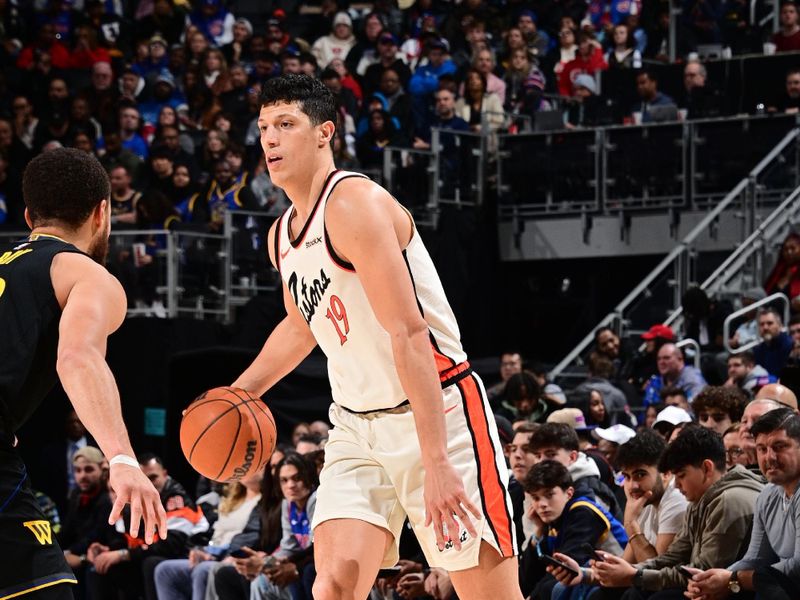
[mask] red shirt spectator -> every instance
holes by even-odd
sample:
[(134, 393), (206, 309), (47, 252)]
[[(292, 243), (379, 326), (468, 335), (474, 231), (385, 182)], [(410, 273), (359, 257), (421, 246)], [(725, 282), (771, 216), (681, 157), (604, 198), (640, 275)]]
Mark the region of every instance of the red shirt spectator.
[(70, 56), (70, 67), (76, 69), (91, 69), (94, 64), (100, 62), (111, 63), (111, 58), (109, 52), (104, 48), (98, 45), (97, 33), (91, 26), (83, 25), (76, 29), (76, 41), (75, 46)]
[(579, 35), (579, 44), (575, 59), (565, 64), (563, 69), (558, 75), (558, 89), (560, 96), (573, 96), (573, 81), (579, 75), (584, 73), (593, 77), (597, 72), (608, 68), (601, 47), (594, 40), (593, 36), (589, 33), (582, 31)]
[(771, 41), (776, 47), (776, 52), (781, 52), (796, 51), (800, 50), (800, 24), (798, 24), (798, 10), (796, 6), (793, 2), (782, 2), (780, 12), (780, 22), (781, 30), (774, 34)]
[(17, 59), (17, 67), (21, 69), (31, 69), (37, 60), (35, 54), (46, 52), (50, 55), (53, 67), (60, 69), (66, 69), (70, 67), (70, 58), (68, 49), (55, 39), (55, 31), (53, 25), (49, 23), (46, 23), (41, 26), (36, 40), (32, 43), (22, 49)]

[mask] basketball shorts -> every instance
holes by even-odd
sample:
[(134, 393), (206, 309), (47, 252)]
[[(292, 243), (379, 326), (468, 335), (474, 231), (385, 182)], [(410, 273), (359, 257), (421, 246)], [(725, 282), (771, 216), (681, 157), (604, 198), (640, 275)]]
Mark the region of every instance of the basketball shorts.
[(476, 375), (467, 370), (443, 390), (449, 459), (462, 480), (469, 499), (483, 513), (480, 519), (470, 516), (479, 537), (473, 539), (460, 523), (461, 551), (448, 542), (443, 552), (437, 548), (433, 526), (425, 527), (425, 509), (423, 497), (425, 474), (413, 414), (408, 404), (399, 408), (367, 414), (353, 413), (333, 403), (328, 414), (333, 426), (325, 449), (325, 462), (320, 477), (313, 527), (328, 520), (348, 518), (366, 521), (389, 531), (395, 538), (383, 558), (382, 568), (397, 564), (400, 535), (406, 515), (430, 565), (452, 571), (467, 569), (478, 565), (481, 540), (485, 540), (503, 556), (513, 556), (517, 549), (508, 484), (508, 474), (495, 423), (482, 383)]
[(50, 523), (42, 512), (32, 492), (24, 463), (5, 435), (0, 432), (0, 557), (0, 600), (6, 600), (16, 597), (36, 596), (35, 592), (57, 585), (61, 587), (67, 583), (77, 584), (75, 576), (69, 567), (50, 527)]

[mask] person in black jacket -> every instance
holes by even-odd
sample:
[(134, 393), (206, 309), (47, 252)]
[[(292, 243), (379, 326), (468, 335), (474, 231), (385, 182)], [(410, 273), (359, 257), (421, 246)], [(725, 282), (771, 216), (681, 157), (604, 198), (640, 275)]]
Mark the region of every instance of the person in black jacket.
[(159, 562), (172, 558), (185, 558), (188, 554), (187, 542), (190, 536), (208, 529), (208, 523), (203, 514), (181, 484), (170, 477), (161, 459), (156, 455), (148, 453), (139, 457), (141, 469), (158, 491), (167, 517), (168, 536), (164, 538), (158, 537), (152, 544), (146, 545), (141, 536), (134, 538), (127, 534), (117, 534), (130, 519), (129, 513), (107, 533), (107, 543), (98, 542), (91, 545), (87, 557), (95, 567), (87, 580), (91, 591), (90, 596), (93, 600), (116, 600), (121, 596), (126, 599), (135, 600), (143, 593), (145, 600), (157, 600), (153, 572)]

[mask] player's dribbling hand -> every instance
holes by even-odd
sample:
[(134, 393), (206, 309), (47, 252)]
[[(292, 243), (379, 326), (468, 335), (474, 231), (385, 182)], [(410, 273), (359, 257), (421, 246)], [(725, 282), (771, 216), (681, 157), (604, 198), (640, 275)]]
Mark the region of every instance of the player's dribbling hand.
[(113, 464), (110, 469), (109, 487), (115, 492), (116, 496), (109, 518), (109, 524), (113, 524), (120, 518), (123, 508), (128, 503), (131, 507), (130, 536), (134, 538), (138, 537), (140, 520), (144, 518), (144, 537), (146, 545), (152, 544), (157, 529), (160, 538), (164, 540), (167, 536), (166, 515), (159, 494), (152, 483), (140, 469), (124, 464)]
[(426, 513), (425, 526), (433, 525), (437, 546), (440, 551), (445, 549), (446, 542), (451, 541), (456, 550), (461, 550), (461, 529), (455, 517), (459, 519), (466, 530), (473, 538), (478, 536), (467, 510), (477, 519), (482, 519), (482, 513), (475, 507), (467, 496), (461, 479), (448, 460), (434, 469), (426, 469), (424, 489), (424, 497)]

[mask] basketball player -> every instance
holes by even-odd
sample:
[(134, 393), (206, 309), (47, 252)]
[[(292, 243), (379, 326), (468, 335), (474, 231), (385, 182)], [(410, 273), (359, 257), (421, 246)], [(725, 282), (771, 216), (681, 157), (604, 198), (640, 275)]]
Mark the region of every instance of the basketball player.
[(431, 566), (447, 568), (461, 600), (496, 598), (520, 600), (506, 466), (481, 381), (472, 373), (460, 344), (458, 328), (434, 267), (408, 212), (382, 188), (358, 174), (335, 170), (331, 145), (335, 131), (336, 101), (320, 81), (304, 75), (286, 75), (264, 83), (258, 125), (271, 181), (286, 192), (293, 205), (272, 226), (268, 235), (269, 257), (282, 276), (287, 317), (271, 333), (258, 357), (233, 385), (260, 395), (291, 371), (319, 344), (327, 356), (333, 399), (329, 414), (332, 423), (313, 522), (317, 576), (313, 593), (316, 600), (361, 600), (367, 596), (380, 567), (397, 564), (400, 531), (407, 515)]
[(107, 338), (124, 321), (127, 303), (121, 285), (101, 265), (107, 252), (110, 229), (110, 189), (107, 175), (96, 158), (74, 149), (56, 149), (37, 156), (29, 164), (22, 179), (26, 221), (32, 230), (29, 239), (0, 244), (0, 557), (0, 598), (18, 597), (73, 600), (71, 585), (76, 581), (32, 493), (26, 468), (17, 452), (15, 432), (27, 421), (59, 378), (78, 415), (110, 461), (110, 485), (118, 496), (108, 520), (116, 523), (126, 502), (131, 504), (131, 536), (138, 536), (140, 517), (144, 517), (146, 543), (152, 543), (156, 526), (160, 535), (166, 536), (166, 518), (157, 492), (136, 462), (121, 415), (118, 389), (104, 358)]

